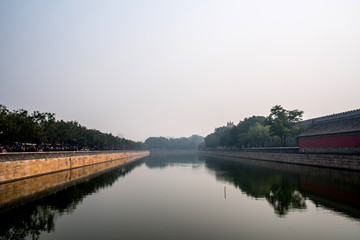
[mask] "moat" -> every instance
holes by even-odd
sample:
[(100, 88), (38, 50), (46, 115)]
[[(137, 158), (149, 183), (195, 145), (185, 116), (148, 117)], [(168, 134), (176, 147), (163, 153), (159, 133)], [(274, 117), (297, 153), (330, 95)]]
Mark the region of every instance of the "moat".
[(87, 179), (10, 209), (3, 209), (0, 214), (0, 239), (358, 239), (360, 235), (360, 173), (356, 171), (337, 170), (258, 161), (227, 158), (216, 158), (188, 154), (154, 154)]

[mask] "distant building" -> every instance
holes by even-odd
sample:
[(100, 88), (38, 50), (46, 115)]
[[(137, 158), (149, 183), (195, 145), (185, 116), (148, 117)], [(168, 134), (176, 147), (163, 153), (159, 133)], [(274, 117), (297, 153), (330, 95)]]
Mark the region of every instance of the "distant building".
[(350, 111), (332, 115), (316, 118), (304, 121), (305, 126), (307, 126), (304, 132), (299, 135), (299, 147), (301, 152), (316, 153), (360, 153), (360, 109), (356, 110)]
[(228, 121), (226, 127), (229, 128), (231, 128), (235, 126), (233, 122), (230, 121), (229, 123)]

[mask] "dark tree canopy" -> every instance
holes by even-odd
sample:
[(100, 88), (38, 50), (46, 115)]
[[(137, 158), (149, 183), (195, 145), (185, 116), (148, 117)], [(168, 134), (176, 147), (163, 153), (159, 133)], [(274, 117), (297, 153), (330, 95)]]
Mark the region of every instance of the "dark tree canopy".
[(210, 148), (215, 148), (219, 147), (224, 148), (236, 148), (264, 147), (265, 143), (281, 138), (282, 146), (286, 146), (286, 136), (296, 136), (304, 129), (301, 123), (302, 119), (303, 111), (297, 110), (287, 110), (276, 104), (271, 110), (269, 117), (259, 116), (252, 116), (241, 121), (235, 126), (219, 127), (214, 130), (215, 131), (205, 137), (205, 147)]
[(102, 150), (109, 149), (125, 149), (144, 148), (143, 144), (122, 138), (116, 137), (108, 133), (103, 133), (95, 129), (88, 129), (84, 126), (80, 125), (77, 121), (72, 121), (56, 120), (54, 113), (42, 113), (38, 111), (29, 114), (29, 112), (23, 109), (13, 111), (9, 111), (4, 105), (0, 105), (0, 145), (4, 146), (9, 145), (28, 143), (31, 143), (39, 145), (47, 145), (60, 146), (75, 149), (85, 148)]
[(220, 127), (215, 129), (213, 133), (210, 134), (205, 137), (205, 146), (209, 148), (222, 147), (239, 147), (237, 148), (246, 147), (260, 147), (264, 146), (265, 141), (270, 140), (269, 132), (269, 128), (263, 126), (264, 120), (265, 122), (265, 117), (261, 116), (253, 116), (240, 121), (236, 126), (230, 127)]
[(146, 145), (149, 149), (160, 149), (165, 150), (176, 149), (197, 149), (200, 144), (204, 142), (204, 138), (198, 135), (192, 135), (192, 136), (188, 138), (185, 137), (177, 138), (153, 137), (150, 137), (144, 141)]
[(302, 130), (302, 126), (299, 121), (302, 121), (303, 111), (297, 110), (298, 109), (292, 110), (288, 110), (284, 109), (281, 105), (275, 105), (271, 110), (270, 114), (265, 121), (265, 125), (268, 125), (270, 128), (270, 135), (280, 137), (282, 144), (282, 146), (286, 147), (286, 136), (297, 136)]

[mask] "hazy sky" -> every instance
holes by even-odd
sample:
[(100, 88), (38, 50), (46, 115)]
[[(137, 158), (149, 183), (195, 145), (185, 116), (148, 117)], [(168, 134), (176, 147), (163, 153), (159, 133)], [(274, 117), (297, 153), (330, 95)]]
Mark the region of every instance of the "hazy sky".
[(56, 113), (57, 119), (76, 120), (83, 125), (116, 135), (121, 132), (125, 138), (142, 141), (151, 136), (187, 137), (193, 134), (205, 136), (228, 121), (238, 122), (244, 118), (254, 115), (268, 115), (272, 106), (280, 103), (285, 109), (303, 109), (305, 119), (360, 108), (360, 0), (261, 1), (198, 1), (194, 0), (134, 1), (72, 1), (25, 1), (1, 0), (0, 5), (0, 103), (12, 110), (23, 108), (27, 110)]

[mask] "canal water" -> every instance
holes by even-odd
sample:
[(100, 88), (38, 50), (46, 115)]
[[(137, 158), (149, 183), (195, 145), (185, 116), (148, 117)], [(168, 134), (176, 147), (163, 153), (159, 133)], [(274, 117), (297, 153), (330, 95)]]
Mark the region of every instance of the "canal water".
[(360, 176), (358, 172), (352, 172), (239, 159), (206, 157), (193, 154), (156, 154), (82, 181), (10, 209), (3, 209), (0, 215), (0, 239), (223, 239), (360, 239)]

